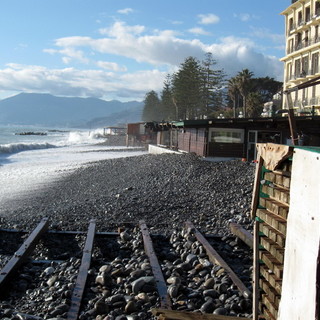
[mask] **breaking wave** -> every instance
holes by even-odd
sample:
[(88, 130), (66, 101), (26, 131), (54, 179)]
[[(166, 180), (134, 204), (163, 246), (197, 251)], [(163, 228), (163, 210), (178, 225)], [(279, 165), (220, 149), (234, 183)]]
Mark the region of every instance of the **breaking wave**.
[(9, 144), (6, 144), (0, 145), (0, 154), (10, 154), (28, 150), (45, 149), (51, 148), (55, 148), (56, 146), (52, 144), (46, 143), (13, 143)]

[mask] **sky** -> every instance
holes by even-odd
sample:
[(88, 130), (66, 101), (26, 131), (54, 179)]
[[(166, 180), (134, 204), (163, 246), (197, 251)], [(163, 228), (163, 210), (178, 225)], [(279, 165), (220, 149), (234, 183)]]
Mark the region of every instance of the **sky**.
[(129, 101), (134, 100), (142, 101), (148, 91), (154, 90), (160, 94), (166, 76), (177, 71), (186, 58), (192, 56), (201, 61), (205, 59), (205, 54), (210, 51), (217, 63), (215, 68), (224, 70), (229, 78), (246, 68), (253, 72), (255, 77), (269, 76), (279, 81), (283, 81), (283, 63), (278, 60), (284, 56), (285, 43), (284, 30), (284, 18), (280, 13), (291, 4), (291, 0), (157, 0), (53, 0), (0, 0), (0, 100), (22, 92), (35, 93), (48, 93), (58, 96), (83, 97), (93, 97), (109, 100)]

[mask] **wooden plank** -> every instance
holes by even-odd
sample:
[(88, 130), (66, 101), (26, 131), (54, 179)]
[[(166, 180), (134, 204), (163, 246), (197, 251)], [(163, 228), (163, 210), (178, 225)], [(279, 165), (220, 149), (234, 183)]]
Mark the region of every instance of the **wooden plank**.
[(242, 240), (245, 243), (251, 248), (253, 248), (253, 235), (247, 230), (242, 227), (238, 224), (231, 222), (230, 224), (229, 222), (229, 227), (232, 233)]
[(229, 266), (209, 243), (203, 236), (194, 226), (190, 221), (186, 221), (185, 225), (189, 232), (192, 232), (200, 243), (202, 244), (205, 249), (210, 261), (221, 266), (230, 277), (231, 279), (238, 288), (245, 298), (251, 297), (251, 295), (252, 295), (250, 291), (243, 283), (233, 271)]
[(287, 219), (289, 211), (289, 205), (278, 201), (274, 199), (270, 198), (268, 198), (260, 197), (260, 205), (265, 208), (269, 211), (275, 214), (280, 216), (285, 219)]
[(160, 319), (175, 320), (250, 320), (251, 318), (227, 316), (208, 314), (204, 314), (192, 312), (175, 311), (171, 310), (163, 309), (151, 309), (152, 314)]
[(252, 198), (251, 207), (251, 218), (254, 219), (256, 215), (256, 211), (258, 206), (260, 193), (260, 185), (261, 175), (263, 164), (263, 159), (259, 153), (257, 157), (257, 162), (256, 166), (255, 175)]
[(260, 273), (270, 284), (279, 294), (281, 294), (282, 288), (282, 279), (278, 278), (267, 266), (261, 265), (259, 269), (260, 269)]
[(162, 308), (171, 308), (171, 301), (169, 296), (167, 292), (167, 288), (166, 283), (164, 278), (156, 255), (154, 251), (154, 247), (153, 246), (151, 236), (145, 223), (142, 219), (139, 223), (140, 229), (142, 233), (144, 244), (145, 251), (149, 258), (150, 263), (156, 283), (158, 292), (160, 299), (160, 304)]
[(95, 233), (96, 224), (95, 220), (91, 220), (89, 226), (87, 234), (86, 242), (84, 247), (82, 259), (79, 271), (74, 289), (72, 295), (70, 308), (68, 312), (67, 319), (70, 320), (77, 320), (81, 304), (81, 302), (86, 282), (89, 268), (90, 268), (92, 252)]
[(286, 220), (283, 218), (270, 212), (270, 211), (263, 209), (258, 209), (256, 213), (258, 217), (275, 229), (279, 232), (283, 234), (285, 237), (286, 233)]
[(254, 233), (253, 238), (254, 242), (253, 251), (253, 300), (253, 320), (258, 320), (259, 310), (259, 302), (260, 298), (259, 285), (259, 277), (260, 273), (259, 262), (259, 236), (260, 222), (255, 220), (254, 223)]
[(13, 275), (17, 270), (25, 261), (28, 257), (33, 251), (36, 245), (40, 239), (42, 235), (46, 232), (49, 225), (49, 221), (48, 218), (43, 218), (38, 225), (32, 232), (20, 247), (15, 253), (14, 255), (3, 268), (0, 273), (0, 292), (5, 294), (6, 289), (6, 285)]
[(261, 251), (260, 249), (259, 254), (259, 259), (263, 261), (268, 267), (276, 276), (277, 277), (281, 279), (282, 278), (283, 266), (277, 259), (268, 252), (266, 251)]

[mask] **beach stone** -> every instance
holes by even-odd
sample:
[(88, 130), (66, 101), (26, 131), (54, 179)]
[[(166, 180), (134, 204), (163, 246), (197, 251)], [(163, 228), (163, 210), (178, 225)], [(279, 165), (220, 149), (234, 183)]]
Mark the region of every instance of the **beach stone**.
[(154, 286), (155, 284), (155, 282), (154, 277), (148, 276), (144, 277), (141, 277), (133, 281), (131, 285), (132, 285), (132, 291), (135, 295), (139, 293), (142, 288), (147, 284)]
[(200, 311), (203, 313), (212, 313), (214, 310), (214, 304), (212, 300), (210, 300), (206, 302), (201, 306)]
[(227, 315), (227, 313), (228, 313), (226, 309), (222, 307), (220, 307), (218, 308), (213, 311), (213, 314), (218, 315)]
[(215, 283), (215, 279), (214, 278), (211, 278), (207, 279), (203, 285), (203, 287), (207, 289), (211, 289), (214, 288)]
[(106, 302), (102, 299), (99, 300), (95, 303), (94, 308), (98, 315), (99, 314), (107, 314), (109, 312), (109, 308)]
[(125, 309), (125, 313), (130, 314), (136, 311), (137, 310), (136, 303), (134, 301), (130, 301), (126, 304)]

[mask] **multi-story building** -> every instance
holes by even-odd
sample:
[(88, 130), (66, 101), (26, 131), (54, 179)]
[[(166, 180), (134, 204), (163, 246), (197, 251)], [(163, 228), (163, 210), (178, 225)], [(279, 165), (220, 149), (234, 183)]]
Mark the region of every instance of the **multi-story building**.
[[(320, 0), (292, 0), (290, 6), (280, 14), (285, 15), (286, 56), (281, 59), (284, 63), (284, 90), (292, 88), (307, 81), (320, 77), (319, 59), (320, 45), (320, 32), (319, 28), (320, 22)], [(303, 89), (293, 91), (291, 94), (292, 101), (296, 114), (301, 115), (307, 114), (310, 112), (320, 116), (320, 85), (313, 85)], [(285, 104), (287, 99), (284, 99), (284, 108), (288, 108)]]

